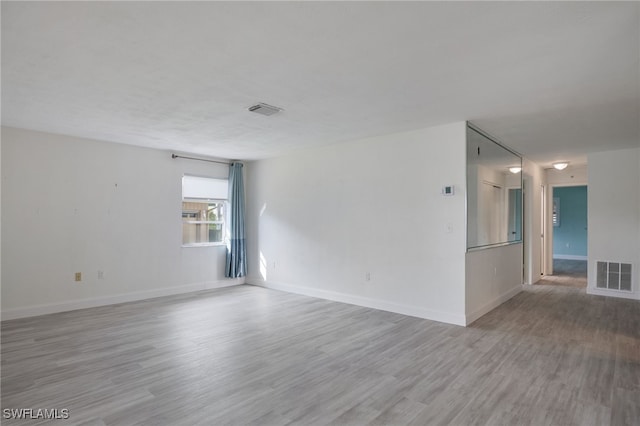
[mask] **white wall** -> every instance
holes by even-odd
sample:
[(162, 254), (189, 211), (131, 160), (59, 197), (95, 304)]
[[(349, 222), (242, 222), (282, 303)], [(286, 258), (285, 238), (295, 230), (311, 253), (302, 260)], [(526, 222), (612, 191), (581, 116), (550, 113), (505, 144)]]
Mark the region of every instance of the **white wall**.
[[(467, 325), (471, 323), (498, 306), (522, 290), (523, 268), (523, 243), (473, 249), (465, 255), (465, 319)], [(520, 187), (521, 175), (507, 172), (506, 167), (502, 170), (491, 167), (469, 165), (468, 185), (475, 185), (477, 194), (483, 195), (476, 199), (474, 194), (469, 194), (467, 200), (469, 215), (469, 235), (467, 243), (472, 246), (485, 245), (492, 241), (508, 241), (508, 188)], [(524, 221), (522, 235), (526, 234)], [(500, 190), (494, 189), (492, 185), (499, 186)], [(478, 238), (473, 238), (475, 231)], [(493, 184), (488, 186), (485, 182)]]
[(540, 237), (542, 233), (542, 190), (541, 186), (545, 184), (545, 174), (542, 168), (529, 160), (525, 159), (523, 163), (524, 197), (524, 223), (523, 227), (524, 247), (524, 283), (529, 284), (534, 284), (541, 278), (542, 264), (542, 241)]
[(517, 294), (522, 290), (522, 273), (523, 245), (519, 243), (505, 246), (493, 247), (467, 252), (466, 257), (466, 293), (465, 297), (466, 315), (466, 324), (471, 323)]
[(545, 170), (546, 180), (547, 184), (560, 186), (585, 185), (588, 181), (588, 165), (577, 165), (575, 166), (569, 165), (565, 170), (557, 170), (553, 168), (547, 169)]
[[(1, 185), (2, 179), (3, 174), (2, 173), (2, 137), (0, 134), (0, 242), (2, 241), (2, 235), (1, 231), (2, 227), (2, 183)], [(1, 294), (2, 284), (2, 272), (1, 274), (2, 266), (2, 244), (0, 243), (0, 309), (2, 305), (2, 298)]]
[[(412, 132), (383, 136), (301, 152), (293, 155), (252, 163), (247, 174), (247, 226), (249, 250), (249, 283), (457, 324), (465, 325), (465, 123), (461, 122)], [(456, 185), (455, 196), (441, 196), (441, 187), (448, 184)]]
[[(2, 307), (3, 319), (25, 316), (158, 296), (238, 283), (242, 281), (224, 279), (225, 247), (181, 248), (181, 177), (185, 173), (222, 178), (227, 178), (228, 169), (226, 165), (171, 159), (169, 152), (9, 128), (2, 128)], [(74, 272), (82, 272), (83, 278), (81, 284), (74, 281)], [(98, 279), (98, 271), (104, 271), (104, 279)]]
[[(588, 245), (588, 293), (640, 299), (640, 287), (639, 283), (640, 265), (640, 148), (594, 153), (588, 156), (589, 169), (588, 182), (588, 220), (589, 224)], [(596, 288), (596, 261), (606, 261), (632, 263), (632, 293)]]

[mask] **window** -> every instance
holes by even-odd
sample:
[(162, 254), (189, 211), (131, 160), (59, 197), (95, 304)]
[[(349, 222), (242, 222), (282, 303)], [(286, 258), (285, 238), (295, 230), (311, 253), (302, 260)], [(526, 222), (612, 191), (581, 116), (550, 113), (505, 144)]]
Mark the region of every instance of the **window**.
[(217, 179), (184, 175), (182, 182), (182, 222), (183, 246), (196, 246), (219, 245), (224, 243), (225, 236), (226, 203), (228, 191), (228, 181), (224, 179)]

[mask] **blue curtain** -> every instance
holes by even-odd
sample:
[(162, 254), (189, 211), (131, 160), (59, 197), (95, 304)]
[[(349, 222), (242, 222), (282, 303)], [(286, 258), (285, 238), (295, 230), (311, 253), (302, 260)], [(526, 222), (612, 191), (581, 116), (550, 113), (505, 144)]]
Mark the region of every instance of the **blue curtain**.
[(246, 246), (244, 225), (245, 209), (244, 187), (243, 180), (243, 164), (237, 162), (230, 165), (229, 176), (229, 191), (228, 195), (229, 205), (229, 232), (227, 238), (227, 250), (225, 274), (226, 277), (235, 278), (245, 276), (247, 271), (246, 254)]

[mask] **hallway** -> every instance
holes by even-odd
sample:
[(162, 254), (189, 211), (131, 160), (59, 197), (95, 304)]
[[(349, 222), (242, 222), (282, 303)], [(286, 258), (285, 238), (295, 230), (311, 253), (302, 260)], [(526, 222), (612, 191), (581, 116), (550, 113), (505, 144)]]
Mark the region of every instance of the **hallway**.
[(554, 274), (550, 276), (545, 276), (535, 284), (542, 285), (553, 285), (586, 289), (587, 285), (587, 261), (580, 260), (553, 259), (553, 268)]

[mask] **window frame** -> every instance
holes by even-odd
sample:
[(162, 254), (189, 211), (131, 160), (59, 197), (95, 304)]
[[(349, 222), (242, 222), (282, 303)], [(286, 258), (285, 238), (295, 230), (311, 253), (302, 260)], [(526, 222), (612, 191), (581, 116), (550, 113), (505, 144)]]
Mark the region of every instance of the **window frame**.
[[(218, 198), (210, 198), (184, 197), (184, 186), (182, 190), (181, 208), (182, 242), (181, 246), (185, 248), (200, 247), (209, 247), (222, 246), (226, 245), (227, 231), (228, 199)], [(205, 242), (185, 243), (184, 238), (185, 234), (184, 229), (184, 224), (207, 225), (221, 225), (221, 241)], [(196, 203), (204, 203), (211, 204), (213, 203), (222, 204), (222, 212), (223, 220), (203, 220), (195, 218), (195, 220), (185, 220), (185, 214), (193, 213), (197, 214), (200, 210), (186, 209), (184, 204), (189, 202)], [(185, 174), (183, 177), (193, 177), (202, 178), (220, 181), (228, 181), (228, 179), (220, 178), (215, 178), (204, 176), (198, 176)]]
[[(226, 220), (219, 221), (201, 220), (184, 220), (184, 216), (185, 212), (190, 213), (195, 213), (198, 211), (188, 210), (190, 209), (184, 210), (184, 203), (187, 202), (208, 203), (206, 204), (218, 203), (222, 204), (222, 208), (224, 212), (224, 218), (226, 218), (228, 210), (228, 204), (227, 200), (219, 199), (209, 199), (183, 198), (182, 203), (182, 224), (208, 225), (215, 224), (221, 225), (222, 233), (221, 241), (193, 243), (182, 243), (182, 247), (202, 247), (226, 245), (226, 230), (227, 232)], [(184, 237), (184, 230), (183, 232), (183, 239)]]

